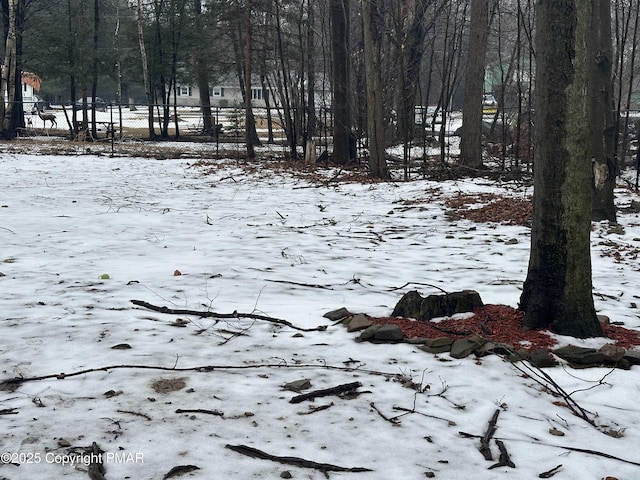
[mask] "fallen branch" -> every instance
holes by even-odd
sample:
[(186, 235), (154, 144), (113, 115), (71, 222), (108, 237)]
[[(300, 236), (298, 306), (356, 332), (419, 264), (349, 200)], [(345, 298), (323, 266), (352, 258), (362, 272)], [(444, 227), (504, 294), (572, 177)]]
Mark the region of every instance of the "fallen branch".
[(361, 382), (351, 382), (353, 383), (344, 384), (329, 388), (317, 390), (303, 394), (295, 396), (290, 400), (290, 403), (300, 403), (306, 400), (309, 400), (324, 396), (337, 395), (353, 391), (362, 386)]
[(446, 294), (450, 293), (440, 287), (439, 286), (427, 283), (413, 282), (408, 282), (403, 285), (398, 287), (390, 287), (389, 286), (388, 291), (394, 291), (402, 289), (410, 285), (428, 286), (429, 287), (435, 288)]
[[(509, 438), (501, 438), (501, 440), (505, 440), (522, 442), (526, 442), (531, 444), (553, 448), (557, 448), (575, 452), (582, 453), (619, 461), (630, 465), (640, 466), (640, 462), (631, 461), (607, 453), (589, 449), (584, 449), (576, 447), (545, 443), (545, 442)], [(477, 435), (461, 431), (457, 433), (466, 438), (482, 438), (482, 436)]]
[(304, 468), (309, 468), (318, 470), (326, 474), (331, 471), (336, 472), (369, 472), (373, 470), (361, 467), (345, 467), (324, 463), (320, 463), (297, 457), (285, 456), (275, 456), (255, 448), (244, 445), (230, 445), (228, 444), (224, 447), (239, 453), (254, 458), (263, 459)]
[(538, 478), (550, 478), (556, 474), (563, 466), (564, 465), (560, 464), (555, 467), (547, 471), (543, 472), (538, 475)]
[(405, 414), (413, 413), (421, 415), (426, 417), (444, 421), (448, 423), (448, 426), (454, 426), (458, 425), (454, 421), (441, 417), (429, 414), (424, 413), (416, 410), (415, 408), (411, 409), (406, 408), (398, 406), (394, 406), (393, 409), (399, 411), (406, 412)]
[(480, 451), (486, 460), (493, 460), (489, 444), (497, 428), (497, 421), (500, 411), (499, 409), (494, 412), (492, 417), (488, 423), (487, 429), (484, 434), (480, 439)]
[(311, 288), (316, 288), (320, 289), (333, 290), (333, 287), (327, 285), (317, 284), (302, 283), (291, 281), (280, 280), (272, 279), (266, 279), (266, 281), (271, 281), (269, 282), (288, 284), (296, 286)]
[(142, 413), (133, 411), (125, 410), (119, 410), (121, 409), (117, 410), (118, 413), (131, 414), (129, 415), (139, 416), (144, 418), (147, 420), (151, 421), (152, 419), (149, 415)]
[(177, 466), (172, 468), (168, 473), (163, 476), (163, 480), (167, 480), (170, 478), (183, 475), (192, 471), (196, 470), (200, 470), (200, 467), (193, 465), (183, 465)]
[(488, 468), (492, 469), (504, 466), (507, 466), (515, 469), (515, 465), (511, 459), (508, 453), (504, 444), (501, 440), (496, 440), (496, 444), (500, 452), (499, 461), (493, 465)]
[(581, 407), (573, 398), (571, 394), (567, 392), (546, 372), (542, 369), (524, 361), (522, 362), (508, 362), (520, 372), (541, 386), (552, 394), (563, 398), (567, 407), (574, 415), (582, 419), (598, 430), (603, 431), (598, 426), (595, 421), (584, 408)]
[(132, 299), (131, 301), (134, 305), (149, 309), (160, 313), (176, 315), (191, 315), (203, 318), (231, 319), (248, 318), (256, 320), (260, 320), (286, 326), (293, 329), (306, 332), (317, 331), (325, 331), (327, 327), (323, 325), (313, 328), (304, 328), (295, 326), (289, 321), (263, 315), (248, 313), (241, 313), (237, 312), (229, 313), (219, 313), (208, 311), (201, 311), (186, 309), (175, 309), (164, 306), (159, 306), (151, 304), (145, 301)]
[(140, 365), (126, 364), (105, 366), (85, 369), (69, 373), (64, 372), (30, 377), (17, 377), (0, 380), (0, 391), (13, 391), (20, 385), (28, 382), (52, 379), (62, 380), (72, 377), (85, 375), (89, 373), (104, 372), (120, 369), (139, 369), (165, 371), (180, 372), (210, 372), (218, 370), (241, 370), (246, 369), (269, 368), (307, 369), (314, 368), (352, 372), (368, 373), (374, 375), (382, 375), (390, 378), (396, 376), (396, 374), (364, 369), (330, 365), (324, 364), (296, 364), (290, 365), (282, 363), (271, 363), (248, 365), (205, 365), (190, 367), (168, 367), (149, 365)]
[(335, 404), (332, 402), (329, 404), (323, 405), (315, 407), (311, 407), (308, 412), (298, 412), (298, 415), (308, 415), (321, 411), (331, 408)]
[(392, 417), (392, 418), (388, 417), (385, 415), (376, 407), (374, 402), (371, 402), (370, 405), (372, 409), (378, 413), (378, 415), (386, 421), (391, 423), (395, 426), (397, 426), (401, 425), (401, 421), (396, 417)]
[(224, 413), (220, 411), (216, 410), (198, 409), (178, 409), (174, 412), (178, 414), (181, 413), (197, 413), (208, 414), (216, 416), (224, 416)]

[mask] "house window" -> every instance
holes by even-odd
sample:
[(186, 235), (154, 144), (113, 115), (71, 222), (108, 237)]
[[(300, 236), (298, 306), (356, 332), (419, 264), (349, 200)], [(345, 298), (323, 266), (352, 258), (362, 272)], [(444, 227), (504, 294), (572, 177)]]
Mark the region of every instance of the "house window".
[(212, 96), (215, 97), (224, 97), (224, 87), (213, 87), (212, 92)]
[(252, 87), (251, 92), (252, 100), (262, 100), (263, 96), (263, 91), (261, 87)]
[(182, 96), (191, 96), (192, 94), (192, 90), (190, 86), (180, 86), (179, 89), (179, 95)]

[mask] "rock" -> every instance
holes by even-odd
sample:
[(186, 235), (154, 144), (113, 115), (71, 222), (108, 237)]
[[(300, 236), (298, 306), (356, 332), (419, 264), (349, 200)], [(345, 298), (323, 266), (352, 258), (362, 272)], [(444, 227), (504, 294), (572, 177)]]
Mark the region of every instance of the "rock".
[(324, 314), (323, 317), (328, 319), (332, 321), (338, 321), (347, 317), (352, 314), (345, 308), (343, 307), (338, 309), (330, 311)]
[(606, 363), (617, 363), (623, 359), (625, 355), (625, 349), (621, 347), (611, 344), (607, 344), (598, 349), (598, 352), (604, 355)]
[(485, 342), (482, 338), (478, 336), (468, 337), (456, 340), (451, 344), (450, 356), (457, 359), (465, 358), (482, 346)]
[(405, 339), (405, 342), (409, 344), (418, 345), (423, 345), (429, 342), (430, 339), (422, 337), (413, 337), (411, 338)]
[(301, 392), (302, 390), (311, 388), (312, 385), (310, 379), (301, 379), (295, 381), (286, 383), (283, 387), (284, 389), (296, 392), (297, 393)]
[(607, 316), (598, 314), (597, 317), (599, 322), (607, 325), (611, 323), (610, 318)]
[(568, 346), (559, 348), (554, 350), (553, 353), (559, 357), (571, 363), (578, 365), (596, 365), (605, 363), (606, 359), (605, 355), (592, 348), (579, 347), (570, 345)]
[(545, 349), (534, 349), (529, 355), (528, 359), (532, 366), (540, 368), (552, 367), (557, 365), (557, 361), (549, 351)]
[(289, 479), (293, 478), (293, 476), (290, 471), (286, 470), (282, 472), (281, 471), (280, 478)]
[(640, 201), (634, 200), (631, 201), (630, 209), (635, 212), (640, 212)]
[(640, 365), (640, 351), (626, 351), (624, 356), (624, 360), (628, 361), (631, 365)]
[(453, 341), (451, 338), (447, 337), (438, 337), (438, 338), (431, 340), (426, 344), (429, 346), (435, 348), (442, 347), (444, 346), (449, 347), (452, 345)]
[(372, 339), (379, 342), (399, 342), (403, 341), (404, 337), (401, 329), (399, 326), (391, 324), (385, 324), (380, 327), (375, 333)]
[(521, 348), (511, 353), (508, 358), (508, 361), (512, 362), (516, 362), (524, 360), (528, 360), (530, 355), (528, 351), (525, 349)]
[(362, 314), (357, 314), (352, 316), (347, 325), (347, 331), (351, 332), (363, 330), (371, 326), (373, 323), (366, 315)]
[(71, 442), (68, 440), (64, 438), (59, 438), (57, 442), (58, 446), (65, 448), (71, 446)]
[(397, 317), (411, 318), (418, 319), (420, 315), (420, 311), (423, 298), (417, 291), (410, 291), (404, 295), (396, 305), (392, 313), (392, 316)]
[(414, 318), (420, 320), (428, 320), (432, 318), (450, 316), (456, 313), (460, 313), (473, 311), (473, 309), (484, 305), (477, 291), (470, 290), (462, 291), (439, 295), (430, 295), (424, 299), (417, 291), (412, 291), (405, 294), (397, 304), (393, 311), (392, 315), (409, 318)]
[(509, 355), (513, 352), (513, 348), (509, 345), (502, 343), (488, 341), (483, 345), (479, 347), (476, 351), (476, 355), (480, 356), (484, 356), (492, 354), (505, 355)]
[(436, 354), (448, 352), (451, 350), (451, 346), (453, 343), (453, 339), (446, 337), (438, 337), (438, 338), (426, 341), (424, 346), (418, 347), (422, 350), (429, 353)]
[(382, 326), (378, 324), (375, 324), (363, 330), (357, 339), (357, 341), (365, 341), (373, 339), (373, 338), (376, 333)]

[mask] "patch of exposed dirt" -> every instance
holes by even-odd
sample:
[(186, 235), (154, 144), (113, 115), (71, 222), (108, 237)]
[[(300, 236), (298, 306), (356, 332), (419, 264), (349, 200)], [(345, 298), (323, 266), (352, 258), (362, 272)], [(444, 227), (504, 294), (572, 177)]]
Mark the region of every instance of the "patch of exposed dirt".
[(180, 390), (186, 387), (186, 378), (168, 378), (166, 379), (160, 379), (153, 382), (151, 386), (156, 393), (165, 394)]

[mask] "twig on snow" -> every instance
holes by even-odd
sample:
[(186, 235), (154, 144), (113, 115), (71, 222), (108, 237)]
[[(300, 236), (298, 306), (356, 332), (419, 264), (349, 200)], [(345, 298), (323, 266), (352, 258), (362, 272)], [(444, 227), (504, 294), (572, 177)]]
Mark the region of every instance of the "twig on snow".
[(216, 416), (224, 416), (224, 413), (218, 410), (196, 409), (178, 409), (174, 412), (178, 414), (183, 413), (197, 413), (208, 414)]
[(345, 467), (324, 463), (320, 463), (304, 459), (299, 457), (285, 456), (279, 456), (273, 455), (255, 448), (244, 445), (232, 445), (228, 444), (224, 447), (239, 453), (254, 458), (268, 460), (299, 467), (314, 469), (321, 471), (328, 477), (327, 472), (369, 472), (373, 470), (361, 467)]
[(324, 396), (337, 395), (352, 392), (363, 385), (359, 382), (351, 382), (353, 383), (344, 384), (329, 388), (312, 391), (307, 393), (295, 396), (290, 400), (290, 403), (300, 403), (306, 400), (309, 400)]
[(538, 475), (539, 478), (550, 478), (556, 474), (563, 466), (564, 465), (560, 464), (555, 467), (547, 471), (543, 472)]
[(372, 409), (378, 413), (378, 415), (386, 421), (391, 423), (395, 426), (400, 426), (401, 422), (396, 415), (396, 417), (388, 417), (384, 414), (376, 407), (374, 402), (370, 402), (370, 405)]
[[(628, 460), (603, 452), (590, 449), (585, 449), (574, 447), (553, 444), (537, 441), (509, 438), (511, 439), (502, 438), (502, 440), (525, 442), (535, 445), (562, 449), (570, 451), (592, 455), (610, 459), (637, 466), (640, 466), (640, 462)], [(482, 438), (482, 436), (469, 433), (463, 431), (459, 431), (458, 434), (466, 438)], [(555, 468), (561, 467), (559, 466)]]
[(219, 313), (208, 311), (201, 311), (186, 309), (175, 309), (164, 306), (159, 306), (151, 304), (145, 301), (132, 299), (131, 303), (138, 306), (161, 313), (176, 315), (194, 315), (194, 316), (223, 319), (240, 318), (249, 318), (257, 320), (261, 320), (277, 324), (284, 325), (295, 330), (307, 332), (316, 331), (325, 331), (327, 327), (323, 325), (313, 328), (304, 328), (295, 326), (289, 321), (268, 316), (249, 313), (241, 313), (237, 312), (229, 313)]

